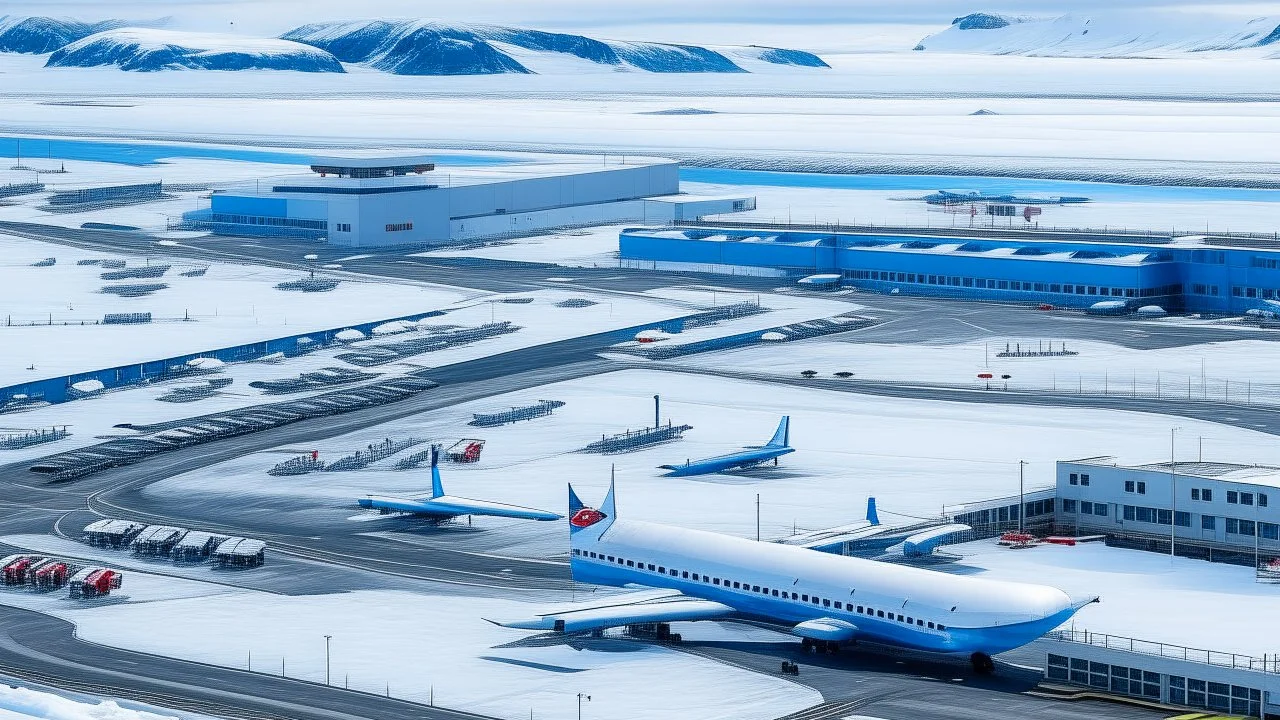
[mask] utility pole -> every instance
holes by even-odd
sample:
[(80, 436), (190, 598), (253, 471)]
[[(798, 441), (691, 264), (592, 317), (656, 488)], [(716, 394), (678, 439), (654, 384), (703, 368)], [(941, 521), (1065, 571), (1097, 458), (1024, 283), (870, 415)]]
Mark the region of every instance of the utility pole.
[(584, 698), (590, 703), (591, 697), (580, 692), (577, 694), (578, 704), (578, 720), (581, 720), (582, 716), (582, 702)]
[(326, 650), (326, 686), (330, 685), (330, 645), (331, 635), (324, 635)]
[(760, 522), (760, 495), (758, 492), (756, 495), (756, 539), (758, 543), (761, 539)]
[(1024, 497), (1025, 493), (1024, 488), (1024, 469), (1028, 461), (1019, 460), (1019, 494), (1018, 523), (1018, 529), (1019, 533), (1023, 532), (1024, 528), (1025, 502)]
[(1176, 432), (1181, 428), (1175, 427), (1171, 429), (1171, 441), (1170, 446), (1171, 450), (1170, 471), (1171, 495), (1171, 526), (1170, 541), (1171, 545), (1170, 554), (1170, 562), (1173, 563), (1176, 555), (1176, 467), (1175, 440)]

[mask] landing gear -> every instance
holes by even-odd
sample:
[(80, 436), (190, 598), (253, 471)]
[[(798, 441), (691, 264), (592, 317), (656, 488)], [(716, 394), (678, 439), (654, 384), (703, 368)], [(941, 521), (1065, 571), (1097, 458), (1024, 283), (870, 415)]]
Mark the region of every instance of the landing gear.
[(994, 673), (994, 663), (990, 655), (980, 652), (976, 652), (971, 655), (970, 660), (972, 666), (975, 673), (982, 675), (988, 675)]
[(835, 641), (816, 640), (806, 637), (802, 639), (802, 650), (805, 652), (815, 652), (819, 654), (824, 654), (828, 653), (835, 654), (839, 651), (840, 644)]

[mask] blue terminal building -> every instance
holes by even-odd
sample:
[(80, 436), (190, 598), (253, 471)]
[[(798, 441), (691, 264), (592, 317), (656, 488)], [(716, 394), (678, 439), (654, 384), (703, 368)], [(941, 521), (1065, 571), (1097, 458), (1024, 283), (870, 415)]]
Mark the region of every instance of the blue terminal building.
[(1149, 242), (1090, 240), (995, 239), (920, 235), (675, 227), (663, 229), (631, 228), (620, 233), (620, 261), (624, 267), (796, 278), (820, 274), (838, 274), (844, 286), (880, 292), (986, 300), (1050, 304), (1055, 306), (1087, 308), (1101, 302), (1121, 301), (1130, 310), (1155, 304), (1169, 311), (1237, 314), (1255, 310), (1280, 313), (1280, 244), (1268, 248), (1210, 244), (1225, 241), (1187, 238)]

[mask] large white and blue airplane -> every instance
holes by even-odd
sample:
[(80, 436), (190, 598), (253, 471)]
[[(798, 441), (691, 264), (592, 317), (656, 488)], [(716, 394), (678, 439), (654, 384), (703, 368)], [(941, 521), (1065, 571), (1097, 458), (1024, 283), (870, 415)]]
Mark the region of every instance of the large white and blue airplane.
[(729, 470), (749, 468), (766, 463), (771, 460), (776, 464), (778, 458), (795, 450), (789, 444), (789, 416), (783, 416), (770, 442), (762, 446), (748, 446), (737, 452), (698, 460), (688, 460), (682, 465), (660, 465), (660, 469), (670, 470), (666, 475), (672, 477), (701, 475), (724, 472)]
[(448, 495), (444, 492), (438, 466), (439, 446), (431, 446), (431, 469), (432, 491), (430, 497), (420, 498), (379, 495), (371, 495), (357, 500), (359, 506), (368, 509), (376, 509), (385, 513), (396, 512), (409, 513), (437, 521), (441, 521), (463, 516), (490, 516), (547, 521), (563, 519), (562, 515), (547, 511), (484, 500), (479, 500)]
[(600, 509), (584, 506), (570, 485), (570, 567), (574, 580), (610, 586), (645, 586), (654, 590), (496, 624), (515, 628), (573, 633), (628, 625), (736, 618), (785, 628), (822, 651), (854, 640), (967, 658), (978, 672), (991, 672), (995, 654), (1025, 645), (1062, 624), (1097, 596), (1075, 601), (1061, 590), (1047, 586), (980, 579), (814, 551), (800, 547), (751, 540), (702, 531), (618, 518), (613, 483)]

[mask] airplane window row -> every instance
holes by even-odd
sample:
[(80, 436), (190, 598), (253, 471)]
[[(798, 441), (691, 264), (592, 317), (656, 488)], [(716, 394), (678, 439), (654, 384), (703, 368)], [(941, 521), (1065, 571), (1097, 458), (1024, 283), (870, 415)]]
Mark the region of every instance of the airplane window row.
[(638, 562), (596, 552), (573, 549), (572, 554), (683, 579), (775, 597), (814, 605), (844, 611), (849, 613), (893, 621), (928, 629), (943, 631), (947, 629), (945, 625), (931, 621), (874, 609), (868, 606), (849, 604), (815, 596), (743, 583), (697, 573), (692, 573), (649, 563)]

